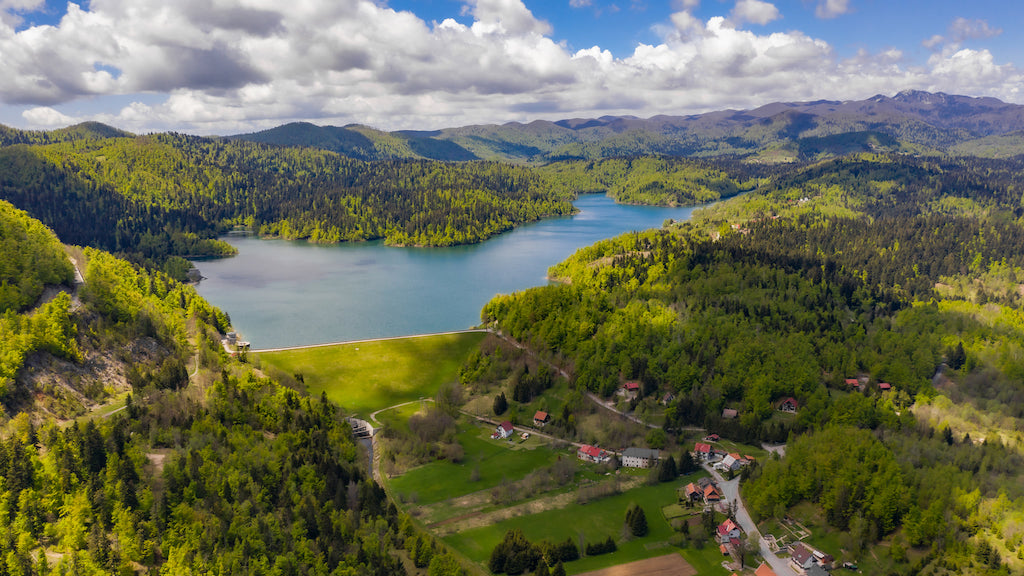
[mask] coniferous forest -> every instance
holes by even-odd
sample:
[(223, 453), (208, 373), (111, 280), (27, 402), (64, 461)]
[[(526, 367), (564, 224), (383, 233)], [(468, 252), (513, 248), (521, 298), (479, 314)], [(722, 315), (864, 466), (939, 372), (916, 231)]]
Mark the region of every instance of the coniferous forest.
[[(228, 256), (234, 250), (217, 236), (238, 227), (266, 236), (334, 242), (380, 239), (397, 246), (439, 246), (477, 242), (523, 223), (572, 212), (571, 200), (580, 193), (606, 192), (621, 202), (678, 205), (729, 199), (697, 212), (692, 221), (606, 240), (581, 250), (549, 271), (559, 282), (492, 299), (480, 320), (566, 372), (573, 398), (547, 429), (571, 441), (583, 440), (570, 424), (586, 392), (609, 398), (628, 380), (641, 383), (635, 405), (666, 397), (660, 441), (695, 428), (738, 442), (787, 443), (785, 458), (767, 458), (743, 471), (742, 496), (756, 521), (782, 520), (795, 506), (811, 506), (840, 534), (841, 547), (860, 554), (889, 549), (896, 574), (1008, 574), (1024, 545), (1024, 156), (995, 159), (927, 154), (856, 152), (783, 163), (747, 158), (573, 155), (543, 165), (396, 159), (362, 161), (321, 150), (172, 134), (135, 136), (95, 124), (51, 132), (0, 131), (0, 393), (6, 433), (0, 442), (0, 574), (405, 574), (408, 562), (437, 576), (460, 573), (459, 561), (394, 504), (375, 480), (340, 408), (229, 357), (219, 342), (231, 320), (184, 283), (190, 256)], [(516, 385), (493, 400), (494, 414), (512, 413), (561, 384), (559, 372), (543, 367), (516, 375)], [(495, 550), (493, 572), (549, 568), (521, 533), (511, 533)], [(502, 362), (481, 349), (463, 367), (464, 383), (487, 376)], [(126, 398), (123, 409), (105, 418), (83, 418), (85, 402), (107, 402), (117, 393)], [(626, 522), (635, 536), (653, 515), (638, 508)], [(780, 418), (778, 402), (793, 398), (800, 409)], [(51, 382), (37, 376), (47, 370), (75, 375)], [(623, 134), (588, 149), (628, 144)]]

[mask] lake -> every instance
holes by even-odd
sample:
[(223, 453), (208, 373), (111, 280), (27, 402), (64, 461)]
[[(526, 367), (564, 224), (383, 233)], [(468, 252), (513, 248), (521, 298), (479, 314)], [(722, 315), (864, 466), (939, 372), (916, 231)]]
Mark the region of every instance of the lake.
[(399, 248), (385, 246), (382, 241), (328, 245), (312, 244), (304, 241), (262, 240), (250, 235), (229, 235), (222, 238), (239, 249), (236, 257), (195, 262), (204, 277), (197, 287), (200, 294), (230, 315), (235, 329), (257, 349), (461, 330), (480, 324), (480, 310), (494, 295), (546, 284), (546, 269), (570, 256), (577, 249), (626, 232), (660, 227), (666, 219), (687, 220), (694, 209), (620, 205), (604, 195), (585, 195), (575, 202), (579, 214), (528, 224), (475, 245), (441, 248)]

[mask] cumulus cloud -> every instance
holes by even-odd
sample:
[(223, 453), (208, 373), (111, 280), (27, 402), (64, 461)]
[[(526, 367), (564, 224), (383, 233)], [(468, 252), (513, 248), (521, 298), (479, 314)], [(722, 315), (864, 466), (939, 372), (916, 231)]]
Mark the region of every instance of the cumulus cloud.
[(829, 19), (848, 13), (851, 9), (849, 5), (849, 0), (820, 0), (815, 9), (815, 13), (818, 18)]
[(748, 23), (746, 22), (762, 25), (766, 24), (781, 17), (781, 15), (775, 5), (761, 0), (738, 0), (731, 14), (731, 20), (737, 24)]
[[(863, 97), (909, 88), (981, 93), (1008, 98), (1024, 82), (1014, 66), (997, 63), (990, 52), (945, 48), (924, 65), (910, 66), (896, 50), (838, 58), (829, 43), (796, 31), (759, 34), (742, 26), (769, 22), (780, 16), (774, 5), (762, 0), (738, 0), (729, 14), (701, 20), (693, 14), (698, 0), (674, 0), (678, 10), (660, 27), (658, 42), (637, 45), (631, 54), (617, 55), (600, 46), (574, 52), (553, 37), (550, 24), (538, 18), (519, 0), (471, 0), (466, 6), (472, 22), (429, 22), (374, 0), (290, 0), (286, 9), (276, 0), (91, 0), (86, 9), (72, 3), (59, 24), (19, 30), (0, 22), (0, 102), (27, 106), (23, 121), (40, 128), (92, 118), (137, 132), (171, 129), (224, 134), (264, 128), (294, 120), (341, 125), (356, 122), (387, 129), (425, 128), (572, 116), (681, 114), (717, 109), (750, 107), (774, 100)], [(120, 110), (88, 117), (63, 111), (63, 104), (87, 98), (94, 102), (117, 95)], [(985, 29), (975, 22), (961, 27), (979, 35)], [(831, 11), (848, 10), (848, 3), (830, 1)]]

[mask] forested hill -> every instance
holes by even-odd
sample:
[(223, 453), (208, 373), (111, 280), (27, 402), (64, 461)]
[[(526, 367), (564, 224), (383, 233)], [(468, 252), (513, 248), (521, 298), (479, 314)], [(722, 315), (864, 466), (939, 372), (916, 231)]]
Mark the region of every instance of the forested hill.
[(0, 200), (0, 314), (10, 311), (18, 312), (35, 303), (42, 293), (45, 285), (71, 284), (73, 277), (73, 269), (55, 235), (37, 220), (6, 202)]
[[(409, 539), (425, 550), (433, 545), (407, 518), (400, 516), (371, 477), (343, 412), (325, 399), (313, 400), (228, 357), (219, 341), (228, 326), (227, 317), (200, 298), (194, 290), (158, 272), (146, 271), (98, 250), (88, 249), (76, 255), (85, 266), (85, 282), (75, 302), (66, 293), (32, 311), (7, 310), (0, 318), (0, 573), (24, 575), (197, 574), (358, 574), (385, 576), (406, 574), (397, 551)], [(45, 260), (61, 246), (42, 225), (0, 201), (0, 236), (4, 241), (3, 266), (11, 253), (44, 254), (41, 268), (64, 269)], [(459, 574), (458, 564), (450, 555), (438, 552), (432, 562), (451, 567), (437, 574)], [(123, 408), (107, 414), (85, 414), (99, 402), (121, 401)]]
[(717, 156), (747, 157), (763, 162), (809, 161), (859, 152), (899, 152), (1006, 157), (1022, 154), (1021, 133), (1024, 129), (1024, 106), (990, 99), (908, 90), (892, 96), (879, 95), (858, 101), (775, 102), (750, 110), (726, 110), (687, 116), (656, 116), (645, 120), (630, 115), (455, 127), (428, 132), (399, 131), (386, 133), (359, 126), (338, 127), (291, 124), (253, 134), (230, 137), (277, 144), (319, 147), (357, 158), (370, 159), (416, 157), (456, 160), (475, 158), (544, 162), (567, 159), (599, 159), (623, 156), (658, 155), (712, 157)]
[(131, 256), (136, 261), (162, 262), (167, 255), (186, 256), (231, 254), (231, 248), (213, 238), (233, 226), (246, 226), (261, 234), (326, 242), (379, 239), (398, 245), (450, 245), (476, 242), (520, 224), (573, 211), (566, 197), (553, 195), (528, 169), (488, 162), (454, 164), (429, 161), (388, 161), (368, 163), (313, 149), (286, 148), (173, 134), (74, 140), (53, 144), (0, 147), (0, 196), (48, 224), (68, 243), (96, 246)]
[[(846, 558), (893, 549), (894, 573), (997, 574), (1024, 568), (1017, 553), (1024, 539), (1019, 513), (1024, 507), (1024, 445), (1019, 432), (1024, 426), (1024, 226), (1019, 162), (929, 161), (899, 156), (862, 155), (801, 168), (756, 191), (699, 212), (693, 222), (665, 230), (626, 235), (583, 249), (549, 273), (566, 282), (495, 298), (483, 310), (483, 321), (572, 367), (576, 386), (609, 396), (629, 379), (641, 382), (640, 403), (649, 411), (669, 391), (675, 396), (665, 413), (667, 430), (696, 425), (736, 440), (791, 441), (786, 459), (756, 468), (744, 493), (757, 518), (785, 518), (791, 507), (810, 501), (832, 527), (844, 533)], [(799, 407), (795, 415), (781, 414), (776, 405), (791, 396)]]

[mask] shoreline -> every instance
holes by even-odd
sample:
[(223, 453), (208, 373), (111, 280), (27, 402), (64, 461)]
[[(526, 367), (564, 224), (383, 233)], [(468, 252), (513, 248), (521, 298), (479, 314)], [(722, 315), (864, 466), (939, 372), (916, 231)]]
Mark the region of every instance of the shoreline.
[(475, 333), (488, 333), (492, 330), (484, 328), (469, 328), (469, 329), (432, 333), (384, 337), (314, 344), (283, 347), (262, 349), (249, 349), (250, 354), (257, 353), (278, 352), (352, 344), (405, 339), (421, 338), (435, 336)]

